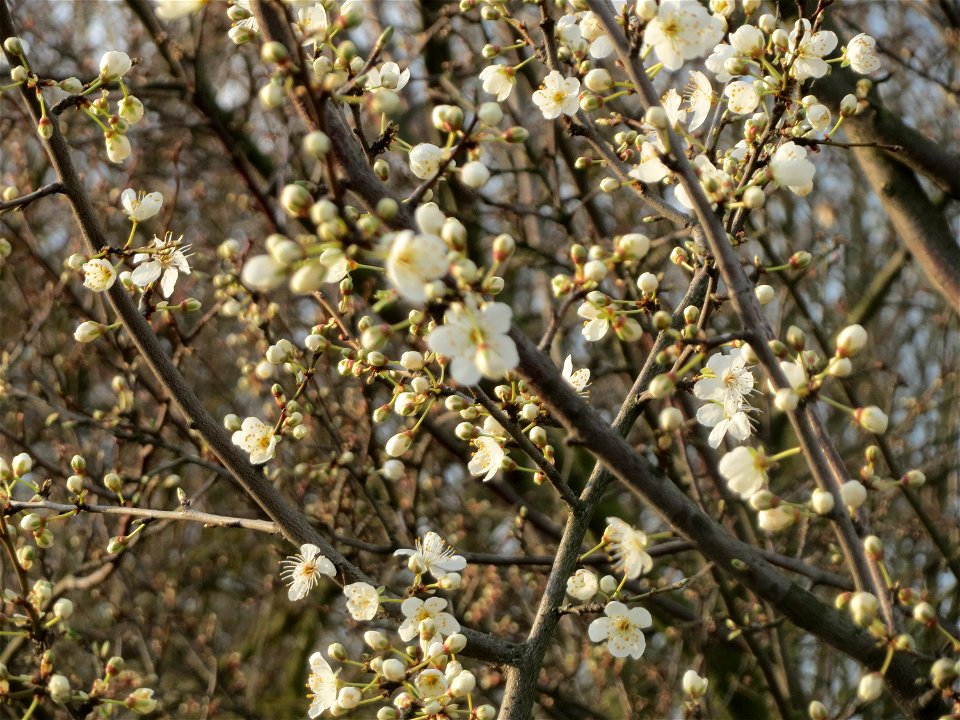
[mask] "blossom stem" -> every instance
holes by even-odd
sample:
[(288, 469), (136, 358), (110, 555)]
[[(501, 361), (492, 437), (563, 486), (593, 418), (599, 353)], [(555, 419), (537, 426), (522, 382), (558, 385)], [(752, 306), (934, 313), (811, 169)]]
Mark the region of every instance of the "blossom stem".
[(851, 415), (855, 413), (854, 409), (836, 401), (829, 397), (825, 395), (821, 395), (819, 398), (828, 404)]
[(434, 403), (436, 398), (432, 396), (426, 404), (422, 413), (420, 417), (416, 423), (410, 431), (411, 433), (415, 433), (424, 420), (430, 409)]
[(130, 233), (126, 244), (123, 249), (127, 249), (131, 247), (133, 242), (135, 233), (138, 226), (138, 222), (133, 219)]
[(675, 373), (678, 378), (683, 377), (702, 361), (704, 354), (702, 353), (697, 353), (692, 357), (688, 363)]
[(840, 127), (843, 123), (846, 118), (841, 115), (838, 119), (833, 128), (825, 134), (825, 139), (829, 139)]
[(776, 462), (793, 456), (801, 453), (802, 450), (799, 446), (794, 448), (789, 449), (768, 457), (767, 460), (770, 462)]
[(592, 554), (602, 548), (606, 545), (606, 541), (601, 541), (601, 542), (583, 554), (578, 558), (578, 562), (582, 562)]
[(893, 658), (895, 650), (893, 646), (887, 647), (887, 652), (885, 660), (879, 672), (881, 675), (885, 675)]
[(765, 69), (778, 81), (782, 81), (782, 76), (781, 72), (776, 69), (765, 57), (761, 57), (760, 59), (763, 64)]
[(41, 695), (35, 694), (32, 703), (22, 717), (21, 720), (28, 720), (32, 717), (35, 710), (38, 707)]
[(877, 565), (880, 571), (887, 589), (890, 589), (894, 587), (894, 584), (888, 570), (887, 569), (884, 562), (881, 560), (877, 561)]

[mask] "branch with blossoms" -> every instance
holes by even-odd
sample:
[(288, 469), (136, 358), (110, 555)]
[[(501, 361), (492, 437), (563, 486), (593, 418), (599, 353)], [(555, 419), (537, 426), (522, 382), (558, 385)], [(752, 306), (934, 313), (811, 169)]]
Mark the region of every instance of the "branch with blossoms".
[[(30, 451), (0, 465), (8, 519), (2, 534), (11, 562), (6, 596), (16, 627), (16, 697), (82, 712), (123, 697), (117, 663), (89, 679), (48, 653), (52, 576), (59, 540), (148, 563), (178, 522), (142, 536), (150, 520), (181, 521), (275, 533), (298, 550), (268, 572), (287, 586), (277, 617), (316, 616), (321, 635), (272, 639), (299, 657), (309, 692), (291, 702), (308, 715), (440, 719), (531, 718), (563, 706), (566, 689), (617, 716), (723, 713), (841, 715), (847, 702), (866, 712), (938, 717), (959, 701), (948, 573), (956, 564), (936, 501), (945, 495), (901, 449), (934, 432), (900, 417), (878, 381), (863, 394), (850, 386), (883, 368), (887, 345), (875, 325), (835, 322), (836, 282), (808, 309), (840, 246), (782, 230), (817, 191), (835, 152), (870, 143), (850, 136), (871, 101), (860, 88), (831, 109), (815, 95), (836, 67), (868, 77), (881, 67), (870, 35), (841, 40), (826, 24), (828, 2), (791, 22), (758, 0), (521, 3), (466, 0), (438, 11), (421, 31), (388, 27), (390, 9), (356, 2), (230, 2), (227, 9), (199, 0), (130, 1), (156, 46), (103, 53), (96, 77), (44, 77), (0, 0), (0, 28), (13, 82), (83, 237), (65, 253), (59, 283), (79, 288), (84, 321), (72, 333), (84, 352), (69, 362), (22, 351), (4, 362), (3, 375), (25, 383), (23, 367), (61, 373), (52, 395), (64, 409), (95, 404), (99, 396), (62, 380), (63, 368), (108, 366), (113, 408), (83, 412), (114, 433), (100, 449), (64, 415), (19, 415), (16, 436)], [(198, 93), (187, 98), (231, 155), (184, 193), (180, 165), (213, 158), (201, 136), (167, 154), (176, 192), (160, 192), (167, 177), (147, 169), (146, 132), (168, 132), (152, 61)], [(98, 165), (75, 147), (88, 134), (104, 137), (107, 159), (131, 173), (104, 202), (85, 179)], [(171, 459), (179, 444), (194, 446), (234, 487), (200, 486), (210, 513), (186, 508), (200, 465)], [(903, 494), (911, 510), (895, 516), (926, 529), (930, 567), (904, 560), (890, 506)], [(244, 94), (247, 87), (242, 130), (226, 120), (223, 108)], [(829, 686), (800, 679), (827, 666), (844, 669)], [(73, 454), (64, 488), (41, 475)], [(134, 690), (126, 706), (152, 711), (150, 691)], [(190, 26), (195, 42), (186, 51), (173, 40)], [(917, 401), (909, 418), (932, 418), (932, 407)], [(756, 662), (731, 660), (728, 642)], [(103, 516), (116, 516), (121, 530), (106, 532)], [(200, 652), (212, 629), (187, 643)], [(166, 204), (165, 227), (148, 234)]]

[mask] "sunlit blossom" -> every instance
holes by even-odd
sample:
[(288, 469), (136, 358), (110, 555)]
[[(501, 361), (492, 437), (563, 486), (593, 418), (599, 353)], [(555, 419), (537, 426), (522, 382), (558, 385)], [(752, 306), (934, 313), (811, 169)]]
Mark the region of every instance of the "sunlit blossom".
[(317, 585), (322, 574), (333, 578), (336, 574), (336, 570), (331, 561), (322, 555), (319, 548), (315, 545), (307, 543), (301, 546), (299, 554), (288, 557), (281, 562), (281, 577), (289, 584), (288, 597), (290, 601), (297, 601), (305, 597), (313, 587)]
[(652, 626), (652, 617), (645, 608), (637, 607), (630, 609), (622, 602), (614, 601), (607, 604), (604, 610), (604, 616), (593, 620), (588, 629), (589, 638), (594, 642), (606, 642), (607, 649), (613, 657), (632, 657), (639, 660), (645, 649), (645, 639), (642, 629)]

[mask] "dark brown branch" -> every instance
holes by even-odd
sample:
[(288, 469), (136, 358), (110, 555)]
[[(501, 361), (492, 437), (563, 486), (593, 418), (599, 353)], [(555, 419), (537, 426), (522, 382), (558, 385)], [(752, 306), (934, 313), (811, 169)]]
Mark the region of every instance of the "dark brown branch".
[(17, 209), (21, 210), (36, 200), (40, 199), (49, 195), (63, 192), (63, 188), (60, 182), (55, 182), (44, 186), (28, 194), (21, 196), (9, 201), (0, 201), (0, 214), (12, 210)]

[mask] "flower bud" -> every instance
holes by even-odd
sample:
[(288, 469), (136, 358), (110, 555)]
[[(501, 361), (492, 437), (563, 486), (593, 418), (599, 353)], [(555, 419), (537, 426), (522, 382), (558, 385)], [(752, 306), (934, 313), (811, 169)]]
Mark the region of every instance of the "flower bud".
[(661, 430), (665, 432), (672, 432), (680, 428), (683, 423), (683, 417), (682, 413), (678, 408), (672, 407), (666, 407), (660, 413), (658, 419), (658, 424)]
[(650, 382), (649, 389), (651, 396), (655, 399), (663, 399), (670, 395), (673, 391), (675, 386), (675, 382), (669, 374), (665, 373), (657, 376)]
[(653, 106), (648, 109), (645, 115), (645, 122), (658, 130), (666, 130), (669, 125), (669, 118), (665, 110), (660, 106)]
[(53, 674), (47, 684), (47, 691), (52, 701), (57, 704), (63, 705), (70, 701), (71, 695), (71, 688), (70, 683), (67, 677), (61, 674)]
[(653, 273), (645, 272), (638, 277), (637, 284), (638, 288), (645, 294), (651, 294), (655, 293), (659, 285), (657, 278)]
[(105, 487), (112, 492), (119, 493), (122, 489), (123, 483), (121, 477), (116, 473), (112, 472), (104, 475), (103, 482)]
[(682, 680), (682, 686), (684, 691), (692, 700), (697, 701), (705, 694), (708, 684), (708, 680), (700, 676), (693, 670), (687, 670), (684, 674)]
[(340, 689), (337, 698), (337, 703), (341, 708), (349, 710), (357, 706), (362, 699), (362, 695), (359, 689), (354, 687), (344, 687)]
[(20, 527), (27, 532), (36, 532), (40, 530), (46, 525), (43, 517), (36, 513), (29, 513), (22, 518), (20, 522)]
[(934, 686), (942, 690), (947, 690), (954, 682), (958, 676), (957, 662), (949, 658), (940, 658), (932, 664), (930, 671), (931, 680)]
[(840, 115), (845, 118), (856, 114), (859, 106), (859, 102), (854, 94), (848, 94), (842, 98), (840, 105)]
[(55, 602), (52, 610), (54, 617), (63, 620), (68, 620), (73, 615), (74, 609), (73, 602), (67, 598), (60, 598)]
[(762, 305), (766, 305), (773, 301), (775, 297), (775, 291), (773, 287), (769, 285), (764, 284), (756, 287), (755, 292), (758, 302)]
[(383, 661), (381, 668), (381, 673), (385, 679), (394, 682), (398, 682), (402, 680), (406, 677), (406, 666), (401, 661), (394, 658), (390, 658)]
[(867, 333), (862, 326), (858, 324), (854, 324), (846, 327), (838, 334), (836, 345), (836, 354), (842, 357), (852, 357), (861, 351), (866, 345), (868, 338)]
[(455, 697), (463, 697), (473, 692), (476, 687), (476, 679), (473, 673), (469, 671), (463, 671), (454, 678), (450, 685), (451, 694)]
[(74, 333), (75, 340), (82, 343), (88, 343), (94, 341), (106, 332), (106, 327), (103, 325), (94, 321), (83, 321), (76, 329)]
[(916, 488), (923, 486), (926, 480), (924, 473), (918, 470), (909, 470), (901, 479), (901, 483), (907, 487)]
[(867, 406), (869, 407), (857, 408), (854, 413), (854, 418), (857, 424), (869, 432), (876, 434), (881, 434), (887, 431), (888, 423), (888, 418), (886, 414), (876, 406)]
[(874, 535), (870, 535), (863, 539), (863, 544), (865, 552), (868, 558), (875, 561), (881, 561), (884, 557), (884, 548), (882, 540), (878, 537)]
[(938, 617), (935, 609), (929, 602), (922, 602), (913, 607), (913, 616), (914, 620), (928, 627), (935, 627), (938, 623)]
[(881, 695), (883, 688), (883, 677), (879, 672), (874, 672), (863, 676), (859, 682), (857, 694), (859, 700), (864, 704), (868, 704), (876, 700)]
[(828, 710), (827, 709), (822, 702), (814, 700), (808, 705), (808, 715), (811, 720), (827, 720), (829, 716)]
[(615, 577), (611, 575), (604, 575), (599, 582), (599, 587), (602, 592), (608, 595), (612, 594), (618, 587), (619, 583)]
[(412, 434), (409, 430), (392, 436), (386, 443), (385, 450), (390, 457), (399, 457), (409, 450), (412, 443)]
[(744, 191), (742, 198), (745, 206), (750, 209), (758, 209), (764, 206), (766, 197), (762, 188), (755, 186), (751, 186)]
[(848, 609), (855, 623), (862, 627), (866, 627), (870, 625), (877, 616), (879, 605), (878, 599), (871, 593), (862, 591), (854, 593), (851, 597)]
[(30, 472), (33, 466), (33, 459), (26, 453), (20, 453), (13, 458), (11, 462), (11, 467), (14, 477), (21, 477)]
[(840, 494), (845, 506), (852, 510), (856, 509), (863, 505), (867, 498), (867, 490), (858, 480), (850, 480), (842, 485), (840, 489)]
[(827, 490), (816, 488), (811, 494), (810, 505), (814, 512), (821, 516), (826, 515), (833, 511), (835, 504), (834, 496)]

